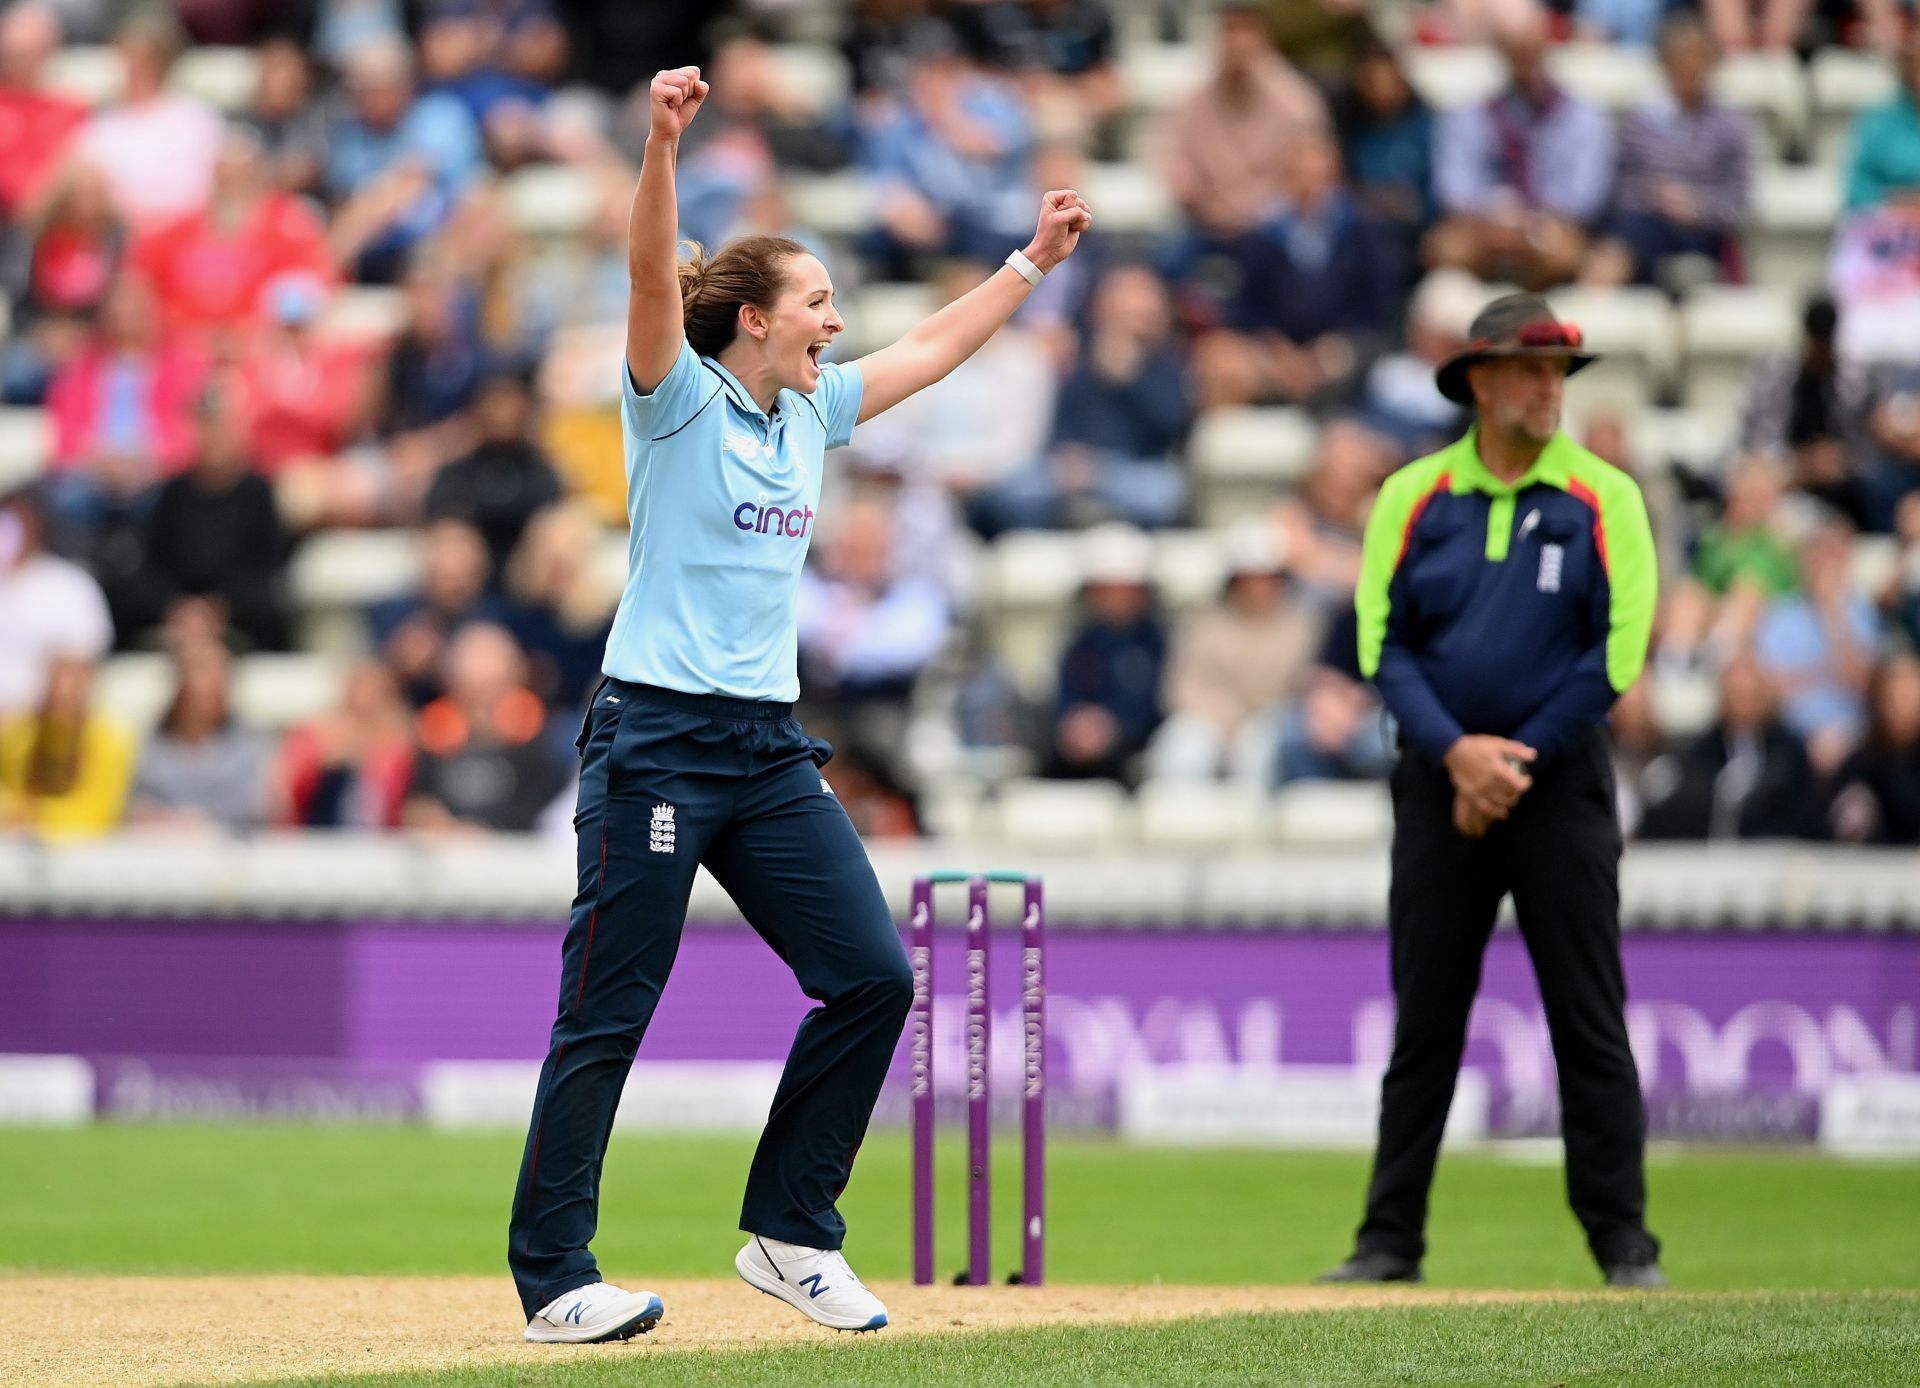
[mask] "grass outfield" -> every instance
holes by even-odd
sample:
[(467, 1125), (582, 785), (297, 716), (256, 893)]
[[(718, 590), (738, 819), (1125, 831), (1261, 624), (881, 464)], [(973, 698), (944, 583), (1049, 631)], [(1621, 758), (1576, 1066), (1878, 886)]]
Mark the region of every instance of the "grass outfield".
[[(518, 1136), (437, 1133), (413, 1127), (105, 1125), (69, 1130), (0, 1129), (0, 1268), (117, 1273), (266, 1272), (504, 1275), (505, 1221), (520, 1153)], [(1367, 1175), (1365, 1154), (1137, 1148), (1098, 1139), (1057, 1138), (1049, 1146), (1049, 1275), (1058, 1282), (1293, 1283), (1305, 1281), (1347, 1252)], [(1831, 1290), (1920, 1288), (1920, 1163), (1843, 1163), (1799, 1152), (1655, 1151), (1650, 1167), (1650, 1222), (1667, 1244), (1666, 1267), (1689, 1290)], [(598, 1256), (611, 1273), (660, 1277), (730, 1276), (740, 1193), (752, 1146), (744, 1137), (618, 1137), (610, 1149)], [(1441, 1287), (1591, 1289), (1597, 1280), (1564, 1197), (1558, 1163), (1525, 1163), (1489, 1154), (1445, 1154), (1434, 1193), (1427, 1277)], [(906, 1139), (885, 1132), (867, 1142), (844, 1202), (857, 1269), (871, 1280), (905, 1279), (909, 1272)], [(941, 1146), (941, 1267), (956, 1270), (964, 1259), (960, 1137)], [(996, 1149), (996, 1261), (1004, 1272), (1017, 1259), (1018, 1146)]]
[[(1052, 1327), (964, 1337), (823, 1337), (821, 1345), (722, 1353), (657, 1353), (645, 1340), (593, 1362), (293, 1382), (446, 1388), (577, 1388), (640, 1379), (650, 1383), (1125, 1383), (1669, 1384), (1681, 1388), (1772, 1383), (1912, 1385), (1920, 1376), (1920, 1164), (1845, 1164), (1798, 1152), (1655, 1151), (1650, 1172), (1652, 1224), (1667, 1242), (1670, 1274), (1688, 1296), (1240, 1316), (1145, 1326)], [(288, 1272), (499, 1276), (505, 1301), (504, 1222), (520, 1148), (517, 1136), (441, 1134), (414, 1128), (107, 1125), (67, 1131), (0, 1129), (0, 1270), (58, 1273)], [(1151, 1149), (1062, 1137), (1050, 1147), (1049, 1277), (1060, 1283), (1281, 1284), (1303, 1282), (1347, 1251), (1367, 1166), (1364, 1154)], [(749, 1142), (739, 1138), (619, 1138), (610, 1153), (599, 1254), (610, 1275), (663, 1280), (728, 1276)], [(1437, 1287), (1592, 1291), (1597, 1281), (1563, 1197), (1559, 1166), (1487, 1154), (1447, 1154), (1435, 1189), (1428, 1276)], [(852, 1258), (871, 1281), (904, 1280), (908, 1271), (905, 1137), (888, 1132), (868, 1142), (846, 1200)], [(960, 1142), (955, 1134), (942, 1149), (942, 1267), (961, 1261)], [(998, 1151), (996, 1259), (1004, 1270), (1017, 1254), (1017, 1149)]]

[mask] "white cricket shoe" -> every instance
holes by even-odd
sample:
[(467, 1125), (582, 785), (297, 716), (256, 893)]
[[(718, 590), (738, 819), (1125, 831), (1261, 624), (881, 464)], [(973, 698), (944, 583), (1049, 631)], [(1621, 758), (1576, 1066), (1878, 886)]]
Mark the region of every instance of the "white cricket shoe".
[(785, 1301), (818, 1323), (834, 1329), (858, 1332), (877, 1330), (889, 1324), (885, 1306), (860, 1281), (839, 1251), (820, 1250), (753, 1235), (736, 1256), (736, 1269), (744, 1280), (758, 1290)]
[(651, 1330), (663, 1316), (662, 1300), (650, 1291), (628, 1291), (604, 1282), (596, 1282), (562, 1294), (536, 1313), (527, 1324), (525, 1340), (544, 1343), (590, 1343), (628, 1339)]

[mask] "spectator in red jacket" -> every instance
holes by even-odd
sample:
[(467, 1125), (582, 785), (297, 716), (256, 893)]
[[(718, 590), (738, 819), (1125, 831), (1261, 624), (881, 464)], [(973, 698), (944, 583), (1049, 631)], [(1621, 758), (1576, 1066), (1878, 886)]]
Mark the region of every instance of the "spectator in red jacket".
[(307, 469), (334, 471), (338, 454), (362, 431), (372, 406), (374, 349), (365, 344), (324, 337), (316, 325), (327, 303), (327, 287), (309, 276), (295, 275), (277, 279), (265, 292), (265, 325), (238, 364), (252, 408), (252, 446), (260, 471), (280, 480)]
[(306, 202), (269, 184), (259, 139), (241, 126), (229, 127), (214, 169), (213, 194), (207, 207), (144, 237), (136, 247), (135, 263), (153, 284), (171, 325), (185, 329), (235, 330), (266, 318), (267, 291), (277, 279), (296, 273), (325, 283), (336, 274), (321, 220)]
[[(7, 257), (5, 289), (15, 297), (12, 336), (0, 345), (0, 362), (4, 362), (4, 391), (7, 402), (34, 406), (43, 402), (51, 377), (80, 351), (87, 338), (87, 321), (98, 309), (121, 266), (126, 251), (127, 229), (111, 203), (104, 179), (92, 166), (77, 162), (67, 165), (39, 195), (36, 210), (15, 228), (22, 255)], [(7, 116), (0, 110), (0, 128)]]
[(283, 824), (318, 828), (389, 829), (399, 826), (415, 753), (411, 715), (390, 672), (376, 658), (358, 661), (349, 674), (338, 706), (290, 730), (281, 748), (277, 780), (282, 800), (278, 817)]
[(71, 137), (87, 117), (85, 105), (48, 89), (44, 77), (45, 64), (62, 42), (58, 16), (44, 4), (26, 3), (12, 6), (0, 18), (0, 225), (17, 220), (36, 195), (48, 184), (64, 156)]
[(46, 401), (54, 424), (52, 475), (49, 479), (50, 514), (62, 539), (84, 541), (111, 511), (124, 508), (188, 465), (194, 452), (193, 408), (206, 374), (205, 356), (191, 343), (162, 333), (151, 288), (138, 277), (125, 276), (116, 282), (103, 303), (97, 337), (53, 378)]

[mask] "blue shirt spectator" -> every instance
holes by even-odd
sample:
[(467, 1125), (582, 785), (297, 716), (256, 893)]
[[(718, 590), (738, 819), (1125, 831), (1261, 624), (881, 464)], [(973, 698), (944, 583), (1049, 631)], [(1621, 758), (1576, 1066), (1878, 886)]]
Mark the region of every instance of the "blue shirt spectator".
[(336, 218), (336, 236), (361, 279), (389, 283), (399, 275), (407, 250), (447, 222), (460, 194), (483, 166), (480, 132), (465, 103), (444, 91), (416, 95), (410, 55), (398, 41), (367, 44), (349, 59), (345, 70), (348, 104), (329, 121), (326, 180), (329, 195), (341, 205)]
[(945, 253), (999, 261), (1011, 239), (1027, 234), (1032, 217), (1028, 174), (1033, 138), (1027, 112), (1016, 90), (1005, 82), (969, 71), (951, 50), (952, 37), (944, 36), (914, 64), (905, 92), (878, 105), (862, 132), (861, 161), (878, 186), (881, 230), (869, 249), (881, 259), (895, 261), (914, 252)]
[(1450, 213), (1488, 214), (1506, 203), (1545, 210), (1572, 222), (1586, 224), (1602, 211), (1612, 182), (1614, 138), (1605, 112), (1541, 78), (1536, 84), (1512, 87), (1484, 105), (1465, 107), (1443, 114), (1436, 137), (1436, 183), (1441, 204)]
[(1632, 260), (1630, 272), (1639, 283), (1654, 284), (1660, 259), (1690, 253), (1719, 259), (1747, 216), (1750, 198), (1752, 129), (1746, 116), (1714, 101), (1709, 85), (1718, 54), (1708, 29), (1696, 19), (1683, 16), (1671, 22), (1663, 34), (1660, 52), (1670, 91), (1635, 112), (1622, 126), (1613, 230)]
[(1851, 529), (1832, 523), (1813, 533), (1801, 550), (1803, 590), (1771, 603), (1755, 632), (1754, 651), (1758, 662), (1780, 686), (1782, 720), (1806, 744), (1817, 769), (1830, 773), (1858, 739), (1865, 726), (1864, 694), (1881, 638), (1881, 621), (1872, 603), (1850, 586)]

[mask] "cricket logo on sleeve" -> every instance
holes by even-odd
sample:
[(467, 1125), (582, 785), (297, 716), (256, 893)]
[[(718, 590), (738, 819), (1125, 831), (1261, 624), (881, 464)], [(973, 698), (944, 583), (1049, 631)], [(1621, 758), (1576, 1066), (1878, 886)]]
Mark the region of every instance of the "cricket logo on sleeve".
[(671, 854), (676, 850), (676, 831), (675, 806), (661, 804), (653, 807), (650, 826), (649, 847), (654, 853)]

